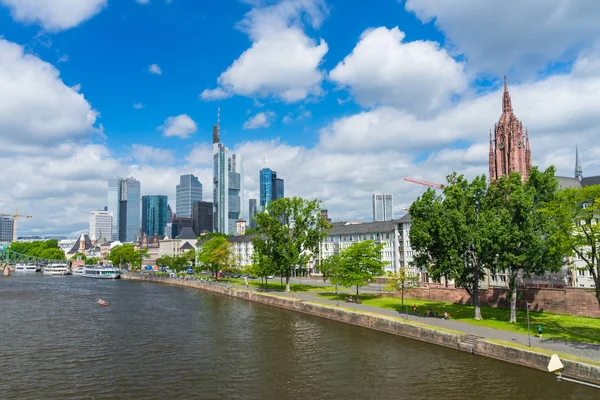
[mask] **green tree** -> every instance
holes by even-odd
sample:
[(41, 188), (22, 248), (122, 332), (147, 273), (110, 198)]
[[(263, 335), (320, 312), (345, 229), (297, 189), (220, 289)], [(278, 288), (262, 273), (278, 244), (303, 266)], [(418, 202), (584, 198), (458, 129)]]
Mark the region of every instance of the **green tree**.
[(342, 286), (347, 287), (356, 286), (356, 295), (359, 296), (359, 287), (364, 286), (375, 277), (383, 275), (386, 262), (381, 261), (381, 253), (385, 243), (376, 243), (370, 239), (366, 241), (357, 242), (342, 250), (339, 255), (340, 265), (341, 270), (339, 278), (336, 279)]
[(135, 248), (133, 244), (124, 244), (112, 248), (108, 257), (108, 261), (109, 260), (115, 265), (120, 267), (126, 265), (133, 264), (136, 260)]
[(98, 265), (100, 261), (101, 260), (97, 257), (89, 257), (91, 258), (87, 258), (85, 264), (88, 265)]
[(593, 185), (580, 188), (569, 188), (561, 189), (553, 200), (542, 211), (558, 224), (558, 229), (554, 237), (565, 252), (570, 256), (582, 261), (595, 282), (595, 294), (600, 307), (600, 226), (598, 222), (600, 217), (600, 185)]
[(437, 195), (434, 190), (430, 189), (410, 206), (411, 225), (410, 236), (411, 245), (416, 254), (415, 262), (418, 267), (425, 267), (433, 279), (444, 277), (454, 279), (457, 286), (463, 287), (471, 296), (474, 309), (474, 319), (481, 320), (481, 313), (479, 302), (479, 283), (485, 276), (483, 259), (484, 253), (489, 246), (490, 234), (493, 210), (489, 209), (487, 203), (487, 185), (485, 176), (477, 177), (471, 182), (455, 173), (447, 177), (448, 184), (443, 187), (443, 196)]
[(321, 241), (325, 238), (330, 227), (329, 223), (320, 216), (320, 201), (316, 200), (308, 201), (298, 197), (292, 198), (282, 198), (270, 202), (265, 211), (257, 214), (255, 218), (258, 229), (261, 234), (254, 239), (255, 251), (268, 258), (280, 276), (285, 276), (286, 284), (286, 291), (290, 292), (290, 278), (293, 271), (304, 269), (312, 254), (316, 252)]
[(146, 247), (142, 249), (134, 250), (133, 259), (131, 262), (132, 266), (136, 267), (137, 268), (141, 268), (142, 264), (143, 264), (143, 260), (149, 258), (149, 251)]
[(339, 255), (333, 255), (320, 261), (319, 270), (322, 274), (324, 279), (329, 280), (329, 282), (335, 286), (335, 291), (337, 295), (338, 290), (338, 286), (341, 282), (343, 273), (343, 267), (342, 269), (341, 259)]
[(41, 250), (41, 251), (38, 255), (38, 257), (50, 260), (64, 260), (66, 259), (65, 254), (61, 249), (55, 248), (48, 248)]
[(558, 189), (558, 183), (554, 176), (554, 166), (541, 173), (535, 166), (530, 172), (529, 179), (524, 183), (519, 173), (513, 173), (492, 183), (489, 188), (489, 203), (495, 212), (490, 215), (489, 233), (491, 240), (487, 242), (490, 246), (484, 254), (484, 261), (492, 271), (508, 271), (509, 277), (510, 309), (510, 322), (516, 324), (517, 279), (520, 272), (525, 276), (538, 275), (559, 271), (563, 264), (564, 253), (555, 242), (558, 225), (547, 214), (539, 212), (543, 205), (553, 200)]
[(407, 290), (419, 287), (420, 283), (419, 281), (419, 277), (412, 272), (405, 268), (401, 268), (395, 273), (391, 273), (387, 276), (388, 280), (388, 284), (386, 286), (386, 290), (394, 292), (401, 291), (401, 305), (404, 306), (404, 296), (405, 290)]
[(162, 256), (157, 258), (156, 262), (157, 264), (158, 265), (162, 267), (170, 267), (173, 263), (173, 258), (172, 256), (164, 255)]
[(218, 278), (218, 272), (228, 270), (232, 263), (232, 258), (231, 245), (224, 236), (216, 236), (203, 243), (199, 251), (198, 258), (199, 262), (212, 272), (215, 279)]

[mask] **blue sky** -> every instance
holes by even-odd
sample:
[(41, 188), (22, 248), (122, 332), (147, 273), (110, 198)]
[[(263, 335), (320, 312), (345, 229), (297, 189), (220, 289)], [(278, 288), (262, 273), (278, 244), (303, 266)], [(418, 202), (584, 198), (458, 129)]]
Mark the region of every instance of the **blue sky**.
[(600, 31), (598, 2), (561, 0), (537, 1), (431, 0), (224, 0), (220, 1), (166, 0), (0, 0), (0, 91), (0, 136), (9, 154), (0, 161), (0, 186), (11, 188), (0, 202), (0, 213), (18, 208), (37, 217), (23, 224), (23, 235), (85, 232), (88, 212), (104, 206), (108, 176), (134, 176), (142, 182), (142, 194), (168, 194), (172, 203), (179, 174), (195, 173), (204, 184), (205, 200), (210, 200), (211, 127), (216, 121), (217, 107), (221, 106), (223, 142), (245, 158), (245, 201), (258, 195), (258, 172), (267, 153), (270, 166), (286, 179), (286, 194), (321, 199), (335, 220), (370, 220), (372, 192), (392, 192), (398, 217), (425, 188), (402, 181), (407, 175), (438, 182), (455, 170), (470, 177), (487, 173), (488, 133), (501, 114), (501, 77), (507, 74), (516, 114), (530, 130), (534, 163), (544, 167), (555, 164), (560, 174), (572, 176), (575, 144), (581, 147), (585, 175), (600, 174), (596, 128), (600, 120), (596, 112), (600, 89)]

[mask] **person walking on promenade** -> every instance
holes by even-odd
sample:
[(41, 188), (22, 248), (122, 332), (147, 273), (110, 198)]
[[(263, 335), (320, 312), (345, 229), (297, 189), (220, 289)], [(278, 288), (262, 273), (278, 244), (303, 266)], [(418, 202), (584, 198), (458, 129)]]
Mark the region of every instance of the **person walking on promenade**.
[(538, 332), (539, 334), (539, 338), (542, 338), (542, 329), (543, 329), (541, 324), (540, 323), (537, 327)]
[(249, 286), (249, 284), (248, 277), (246, 275), (245, 280), (245, 286), (247, 290)]

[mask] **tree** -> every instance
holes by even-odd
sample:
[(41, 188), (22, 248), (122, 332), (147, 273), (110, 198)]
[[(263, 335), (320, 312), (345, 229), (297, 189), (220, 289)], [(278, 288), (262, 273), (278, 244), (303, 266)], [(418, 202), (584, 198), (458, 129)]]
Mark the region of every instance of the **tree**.
[(512, 173), (507, 177), (503, 177), (490, 185), (488, 193), (490, 206), (496, 211), (489, 216), (496, 221), (487, 226), (493, 228), (488, 232), (491, 238), (488, 249), (484, 254), (484, 261), (491, 270), (508, 271), (509, 277), (510, 309), (510, 323), (516, 323), (517, 278), (520, 271), (526, 276), (539, 275), (560, 270), (563, 264), (564, 252), (556, 245), (554, 240), (558, 226), (548, 215), (540, 212), (543, 205), (553, 200), (558, 189), (558, 183), (554, 176), (554, 166), (542, 173), (535, 167), (530, 170), (529, 179), (524, 183), (519, 173)]
[(286, 278), (286, 291), (290, 292), (290, 278), (293, 271), (304, 269), (312, 254), (316, 252), (321, 241), (325, 238), (330, 227), (329, 223), (321, 217), (320, 208), (320, 201), (316, 200), (309, 201), (298, 197), (277, 199), (269, 203), (266, 210), (257, 214), (254, 219), (261, 234), (254, 239), (255, 251), (268, 258), (278, 273)]
[(260, 252), (254, 251), (252, 256), (253, 260), (252, 264), (246, 269), (246, 272), (261, 279), (261, 282), (264, 278), (265, 287), (268, 287), (267, 277), (275, 273), (275, 267), (269, 258)]
[(133, 244), (124, 244), (112, 248), (108, 257), (108, 260), (112, 262), (114, 266), (115, 265), (120, 266), (131, 264), (135, 262), (137, 257), (135, 253), (135, 249)]
[(566, 188), (559, 191), (553, 201), (549, 202), (543, 210), (558, 226), (554, 239), (558, 241), (558, 246), (570, 256), (582, 261), (595, 282), (595, 294), (600, 307), (600, 226), (598, 222), (600, 217), (600, 185), (592, 185), (581, 188)]
[(95, 265), (99, 264), (100, 259), (97, 257), (89, 257), (91, 258), (87, 258), (85, 262), (86, 265)]
[(339, 255), (340, 265), (340, 275), (338, 279), (341, 285), (347, 287), (356, 286), (356, 295), (359, 296), (359, 287), (366, 285), (371, 280), (376, 276), (383, 275), (386, 262), (381, 261), (381, 253), (385, 243), (377, 243), (371, 240), (366, 241), (357, 242), (342, 250)]
[(211, 271), (216, 280), (218, 276), (218, 272), (228, 269), (232, 263), (232, 258), (231, 245), (224, 236), (216, 236), (203, 243), (199, 251), (198, 260)]
[(141, 268), (143, 263), (143, 260), (149, 258), (149, 251), (146, 247), (141, 249), (135, 250), (133, 255), (133, 259), (130, 263), (135, 267)]
[(395, 292), (400, 291), (401, 293), (401, 305), (404, 306), (404, 294), (405, 290), (415, 288), (420, 286), (419, 277), (410, 271), (406, 268), (400, 268), (397, 273), (388, 275), (388, 284), (386, 287), (387, 290)]
[(411, 245), (416, 254), (415, 261), (417, 266), (426, 267), (430, 275), (437, 280), (443, 277), (454, 279), (457, 286), (463, 287), (471, 297), (474, 308), (474, 319), (481, 320), (481, 314), (479, 303), (479, 282), (485, 275), (483, 259), (484, 253), (489, 246), (491, 216), (495, 212), (487, 207), (487, 185), (485, 176), (477, 177), (471, 182), (454, 173), (447, 177), (448, 184), (443, 187), (443, 196), (438, 196), (433, 189), (429, 189), (423, 196), (418, 198), (410, 207), (411, 224), (410, 237)]
[(323, 278), (329, 280), (335, 287), (336, 295), (338, 291), (338, 286), (341, 282), (342, 275), (343, 271), (341, 263), (340, 255), (333, 255), (323, 260), (322, 259), (319, 265), (319, 271), (323, 274)]
[(156, 263), (161, 267), (168, 267), (172, 265), (173, 263), (173, 257), (168, 255), (164, 255), (157, 258)]

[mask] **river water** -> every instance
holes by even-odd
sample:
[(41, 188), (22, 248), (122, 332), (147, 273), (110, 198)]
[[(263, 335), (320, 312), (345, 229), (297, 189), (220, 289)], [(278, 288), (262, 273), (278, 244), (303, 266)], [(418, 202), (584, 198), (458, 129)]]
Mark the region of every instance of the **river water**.
[[(575, 399), (588, 400), (600, 398), (600, 391), (559, 381), (550, 374), (362, 328), (192, 289), (124, 280), (106, 281), (77, 277), (21, 276), (13, 275), (0, 281), (0, 399), (344, 399), (384, 399), (447, 400), (478, 399), (495, 400), (518, 399)], [(102, 307), (95, 303), (100, 298), (107, 300), (111, 306)]]

